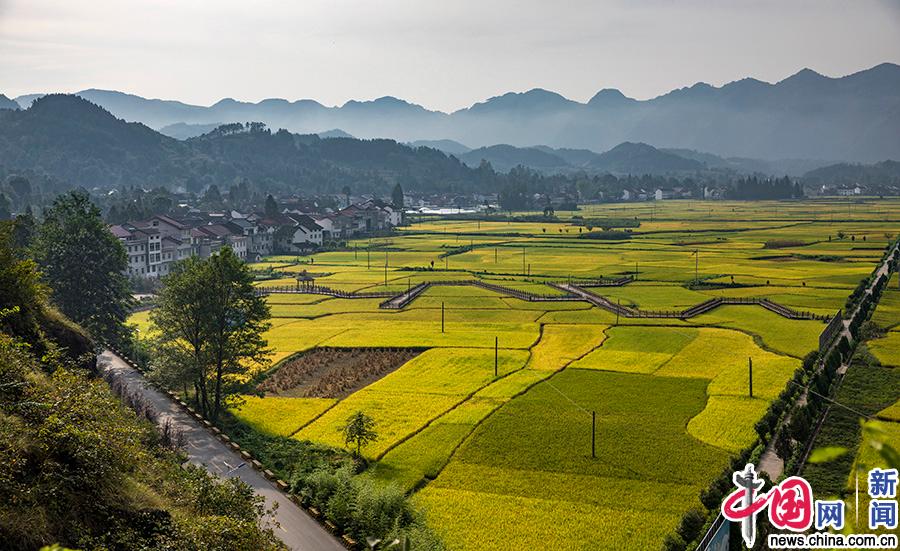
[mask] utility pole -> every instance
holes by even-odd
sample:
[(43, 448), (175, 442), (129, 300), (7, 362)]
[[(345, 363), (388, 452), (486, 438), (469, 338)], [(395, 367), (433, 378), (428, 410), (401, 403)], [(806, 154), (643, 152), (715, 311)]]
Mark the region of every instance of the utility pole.
[(370, 270), (371, 268), (371, 260), (370, 256), (371, 251), (370, 248), (367, 248), (367, 270)]
[(387, 279), (388, 259), (388, 254), (386, 250), (385, 255), (384, 276), (384, 285), (387, 286)]
[(445, 333), (445, 317), (444, 313), (445, 311), (444, 302), (442, 302), (441, 305), (441, 333)]
[(497, 264), (498, 260), (498, 250), (495, 246), (495, 264)]
[(494, 372), (495, 378), (498, 377), (498, 338), (499, 337), (495, 336), (495, 353)]
[(592, 418), (592, 433), (591, 438), (592, 458), (596, 458), (596, 412), (592, 410), (591, 414)]
[(749, 363), (749, 395), (752, 399), (753, 397), (753, 370), (752, 357), (750, 357), (749, 359), (748, 357)]

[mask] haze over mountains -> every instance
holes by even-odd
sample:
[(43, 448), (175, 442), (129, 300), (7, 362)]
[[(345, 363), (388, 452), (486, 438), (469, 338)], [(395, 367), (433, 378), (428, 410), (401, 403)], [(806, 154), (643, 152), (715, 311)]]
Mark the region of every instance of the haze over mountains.
[[(538, 144), (558, 149), (606, 151), (624, 142), (647, 143), (689, 160), (702, 161), (676, 150), (711, 153), (720, 158), (737, 157), (738, 164), (754, 160), (799, 159), (869, 162), (900, 158), (900, 65), (886, 63), (840, 78), (829, 78), (807, 68), (773, 85), (749, 77), (717, 88), (701, 82), (646, 101), (628, 98), (616, 89), (603, 89), (586, 103), (575, 102), (551, 91), (536, 89), (521, 93), (507, 93), (449, 114), (427, 109), (391, 96), (369, 101), (351, 101), (339, 107), (326, 107), (313, 100), (268, 99), (254, 104), (226, 98), (207, 108), (175, 101), (148, 99), (113, 91), (87, 90), (77, 93), (127, 121), (137, 121), (182, 138), (221, 122), (254, 121), (300, 133), (316, 133), (337, 129), (360, 138), (389, 138), (416, 144), (424, 142), (464, 157), (471, 154), (463, 150), (504, 144), (528, 148)], [(38, 95), (16, 97), (18, 104), (25, 107)], [(799, 172), (825, 163), (800, 164)], [(565, 160), (565, 153), (542, 151)], [(513, 150), (493, 152), (508, 156), (516, 154)], [(528, 154), (538, 159), (538, 148)], [(543, 162), (558, 162), (545, 156)]]

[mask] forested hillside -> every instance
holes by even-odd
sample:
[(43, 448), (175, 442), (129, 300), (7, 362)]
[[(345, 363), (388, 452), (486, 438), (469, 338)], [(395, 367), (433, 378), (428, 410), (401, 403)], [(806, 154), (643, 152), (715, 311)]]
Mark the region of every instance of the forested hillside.
[(272, 532), (258, 528), (262, 505), (249, 488), (237, 482), (220, 483), (197, 467), (182, 467), (180, 457), (173, 449), (174, 435), (161, 436), (151, 424), (139, 418), (114, 397), (106, 383), (95, 376), (94, 342), (49, 303), (49, 290), (26, 252), (13, 246), (11, 223), (0, 223), (0, 540), (2, 549), (33, 550), (54, 543), (77, 549), (177, 549), (182, 550), (275, 549), (280, 547)]
[(315, 135), (296, 135), (283, 130), (274, 132), (257, 123), (225, 125), (205, 135), (182, 141), (165, 136), (139, 123), (126, 123), (103, 109), (77, 96), (51, 95), (36, 100), (28, 110), (0, 110), (0, 160), (4, 172), (31, 171), (58, 185), (57, 191), (73, 187), (108, 189), (134, 185), (150, 188), (160, 186), (198, 191), (211, 184), (227, 187), (243, 179), (263, 184), (271, 191), (308, 193), (339, 192), (346, 184), (361, 192), (389, 193), (396, 182), (423, 190), (446, 191), (471, 191), (480, 188), (483, 174), (434, 149), (408, 147), (391, 140), (360, 140), (348, 138), (321, 139)]

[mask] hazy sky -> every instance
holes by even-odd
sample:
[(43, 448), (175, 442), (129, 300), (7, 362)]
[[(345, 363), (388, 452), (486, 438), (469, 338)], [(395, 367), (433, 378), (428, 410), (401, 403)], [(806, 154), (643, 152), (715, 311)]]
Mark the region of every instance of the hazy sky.
[(454, 110), (502, 93), (542, 87), (583, 102), (603, 87), (619, 88), (628, 96), (644, 99), (699, 81), (720, 85), (749, 75), (773, 83), (806, 66), (832, 77), (851, 73), (887, 61), (900, 63), (900, 0), (647, 1), (419, 0), (0, 0), (0, 92), (10, 97), (26, 93), (104, 88), (207, 105), (225, 96), (253, 102), (269, 97), (312, 98), (328, 105), (392, 95), (438, 110)]

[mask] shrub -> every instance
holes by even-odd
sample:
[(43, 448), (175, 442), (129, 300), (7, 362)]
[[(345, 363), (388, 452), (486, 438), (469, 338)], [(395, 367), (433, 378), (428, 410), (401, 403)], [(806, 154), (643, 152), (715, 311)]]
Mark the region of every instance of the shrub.
[(339, 471), (335, 478), (336, 484), (333, 492), (329, 498), (325, 507), (325, 513), (326, 517), (338, 526), (345, 528), (354, 526), (355, 501), (358, 491), (357, 482), (344, 471)]
[(415, 513), (403, 491), (397, 485), (381, 486), (371, 483), (364, 483), (359, 486), (354, 505), (354, 515), (352, 532), (354, 536), (361, 538), (375, 534), (389, 534), (395, 526), (409, 526), (415, 521)]
[(681, 522), (677, 530), (677, 535), (681, 537), (682, 541), (687, 542), (693, 541), (699, 534), (699, 532), (705, 523), (706, 518), (703, 512), (696, 508), (690, 508), (682, 517)]
[(625, 231), (611, 230), (603, 230), (601, 231), (589, 231), (588, 233), (579, 235), (582, 238), (600, 240), (626, 240), (631, 238), (631, 234)]
[(665, 539), (662, 547), (663, 551), (684, 551), (687, 546), (684, 540), (677, 534), (669, 534)]
[(762, 248), (769, 249), (775, 249), (797, 247), (804, 246), (807, 244), (802, 241), (794, 240), (783, 240), (774, 239), (770, 240), (767, 240)]

